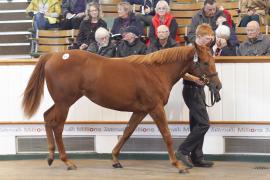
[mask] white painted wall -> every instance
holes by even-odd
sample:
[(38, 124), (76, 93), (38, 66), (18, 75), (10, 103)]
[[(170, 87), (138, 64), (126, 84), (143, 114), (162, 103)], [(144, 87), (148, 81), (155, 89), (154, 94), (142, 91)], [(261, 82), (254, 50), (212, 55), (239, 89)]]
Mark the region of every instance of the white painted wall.
[[(216, 65), (223, 85), (221, 93), (222, 101), (209, 110), (210, 119), (214, 121), (234, 121), (238, 122), (245, 121), (264, 121), (268, 122), (270, 119), (270, 113), (269, 109), (270, 105), (270, 63), (225, 63)], [(24, 118), (22, 113), (21, 106), (22, 94), (35, 65), (0, 65), (0, 81), (1, 87), (0, 92), (0, 122), (14, 122), (23, 121), (27, 122), (32, 121), (37, 122), (43, 122), (43, 112), (50, 107), (53, 103), (45, 87), (45, 95), (37, 114), (29, 120)], [(71, 107), (68, 117), (68, 121), (79, 121), (86, 120), (103, 121), (127, 121), (131, 113), (127, 112), (120, 112), (103, 108), (94, 104), (85, 98), (82, 98)], [(188, 121), (188, 110), (183, 101), (182, 96), (182, 84), (180, 81), (172, 90), (168, 105), (165, 107), (168, 120)], [(15, 136), (20, 135), (40, 135), (40, 133), (34, 132), (25, 132), (23, 129), (19, 134), (15, 131), (11, 130), (7, 133), (3, 132), (8, 128), (16, 128), (20, 125), (0, 125), (0, 154), (16, 154), (16, 149)], [(206, 137), (204, 149), (206, 153), (217, 154), (222, 154), (224, 150), (223, 134), (214, 134)], [(96, 141), (96, 150), (101, 153), (110, 152), (113, 146), (117, 141), (117, 135), (103, 134), (97, 134)], [(66, 134), (76, 135), (77, 132), (70, 132)], [(152, 121), (148, 116), (145, 121)], [(30, 124), (23, 127), (32, 127)], [(39, 127), (43, 127), (43, 125), (35, 125)], [(206, 91), (208, 97), (209, 96), (208, 91)], [(45, 134), (43, 130), (41, 133)]]

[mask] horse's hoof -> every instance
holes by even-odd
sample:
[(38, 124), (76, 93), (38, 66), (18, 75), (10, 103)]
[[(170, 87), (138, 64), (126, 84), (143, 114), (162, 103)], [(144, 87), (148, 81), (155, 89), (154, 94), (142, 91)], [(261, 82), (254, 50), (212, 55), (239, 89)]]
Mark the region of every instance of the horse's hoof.
[(67, 170), (76, 170), (77, 168), (77, 166), (75, 165), (71, 165), (69, 166), (68, 166)]
[(114, 168), (123, 168), (123, 167), (120, 163), (116, 163), (112, 165)]
[(179, 170), (180, 175), (181, 174), (185, 174), (189, 173), (188, 168), (184, 169)]
[(47, 161), (49, 166), (51, 166), (52, 162), (53, 164), (54, 159), (48, 158)]

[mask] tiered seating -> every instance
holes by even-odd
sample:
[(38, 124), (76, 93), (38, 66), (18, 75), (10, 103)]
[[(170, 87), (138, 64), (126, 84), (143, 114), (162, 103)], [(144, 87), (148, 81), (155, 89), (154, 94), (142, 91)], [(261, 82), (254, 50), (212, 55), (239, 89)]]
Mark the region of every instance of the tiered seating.
[(28, 55), (30, 51), (30, 44), (26, 37), (26, 36), (30, 34), (27, 30), (32, 27), (31, 26), (31, 19), (25, 15), (25, 10), (28, 4), (27, 5), (27, 0), (23, 1), (23, 0), (19, 2), (17, 1), (0, 1), (0, 54), (1, 56), (6, 55)]
[(33, 40), (37, 43), (35, 54), (33, 54), (33, 56), (37, 56), (44, 53), (51, 52), (55, 52), (67, 50), (68, 48), (72, 43), (77, 36), (78, 34), (78, 30), (77, 30), (71, 29), (73, 30), (38, 30), (37, 33), (37, 38)]
[[(187, 26), (191, 24), (191, 20), (194, 15), (203, 7), (203, 3), (202, 2), (200, 3), (173, 3), (170, 5), (172, 14), (173, 14), (176, 19), (178, 24), (181, 26)], [(221, 5), (230, 12), (235, 23), (238, 23), (238, 15), (237, 11), (238, 7), (238, 2), (221, 2), (217, 4), (220, 6), (222, 6)]]
[[(23, 1), (24, 2), (16, 2), (0, 1), (0, 23), (6, 25), (2, 25), (0, 29), (0, 43), (1, 48), (0, 53), (3, 54), (28, 54), (30, 51), (29, 43), (24, 36), (30, 34), (27, 29), (31, 28), (31, 20), (25, 16), (25, 9), (27, 6), (27, 0)], [(187, 34), (188, 30), (188, 26), (190, 25), (192, 17), (203, 7), (203, 1), (197, 0), (174, 0), (170, 5), (172, 13), (176, 19), (179, 25), (178, 33), (181, 39), (181, 43), (185, 42), (184, 38)], [(56, 51), (65, 50), (71, 43), (69, 40), (77, 35), (78, 31), (70, 30), (66, 31), (54, 30), (50, 30), (48, 31), (39, 31), (37, 41), (38, 45), (36, 48), (36, 52), (41, 53), (52, 51)], [(114, 18), (118, 16), (117, 13), (117, 4), (122, 0), (100, 0), (101, 8), (104, 13), (104, 19), (108, 24), (108, 28), (111, 29)], [(238, 22), (238, 14), (236, 10), (238, 9), (238, 2), (231, 2), (231, 0), (218, 0), (218, 3), (228, 10), (229, 10), (235, 22)], [(237, 34), (241, 42), (245, 37), (245, 31), (239, 27), (237, 30)], [(139, 12), (140, 9), (138, 5), (134, 5), (134, 11)], [(19, 20), (15, 24), (15, 20)], [(14, 43), (12, 44), (7, 44), (8, 43)], [(6, 11), (11, 10), (13, 11)]]

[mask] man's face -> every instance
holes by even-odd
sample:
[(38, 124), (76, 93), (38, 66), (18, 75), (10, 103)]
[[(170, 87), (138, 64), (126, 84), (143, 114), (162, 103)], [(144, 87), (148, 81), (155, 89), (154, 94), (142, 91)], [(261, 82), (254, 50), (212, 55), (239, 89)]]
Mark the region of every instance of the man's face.
[(255, 26), (251, 25), (248, 24), (246, 28), (247, 37), (250, 39), (254, 39), (257, 38), (260, 33), (259, 29)]
[(196, 37), (197, 39), (196, 40), (198, 41), (196, 41), (199, 45), (204, 46), (202, 45), (206, 46), (210, 46), (210, 45), (214, 39), (214, 36), (210, 35), (207, 35), (201, 36), (200, 35)]
[(106, 36), (101, 37), (97, 39), (99, 46), (104, 47), (108, 45), (109, 43), (109, 36), (106, 35)]
[(128, 41), (130, 43), (134, 42), (136, 38), (136, 37), (133, 33), (129, 32), (126, 32), (122, 34), (123, 38), (123, 40)]
[(164, 28), (161, 28), (157, 30), (157, 35), (158, 39), (163, 40), (168, 38), (170, 33), (168, 29)]
[(216, 3), (212, 4), (214, 5), (206, 4), (204, 7), (204, 12), (206, 17), (213, 17), (215, 15), (217, 8)]

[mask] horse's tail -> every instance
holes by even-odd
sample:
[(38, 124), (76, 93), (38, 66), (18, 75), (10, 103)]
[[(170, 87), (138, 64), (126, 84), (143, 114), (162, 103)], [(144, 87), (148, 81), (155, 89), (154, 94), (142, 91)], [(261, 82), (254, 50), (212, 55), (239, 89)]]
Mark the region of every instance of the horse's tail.
[(43, 96), (44, 90), (45, 69), (45, 65), (47, 61), (50, 56), (50, 54), (45, 55), (41, 56), (38, 62), (35, 67), (34, 71), (33, 71), (23, 95), (23, 97), (22, 106), (25, 117), (30, 118), (35, 114), (39, 106), (41, 101), (41, 97)]

